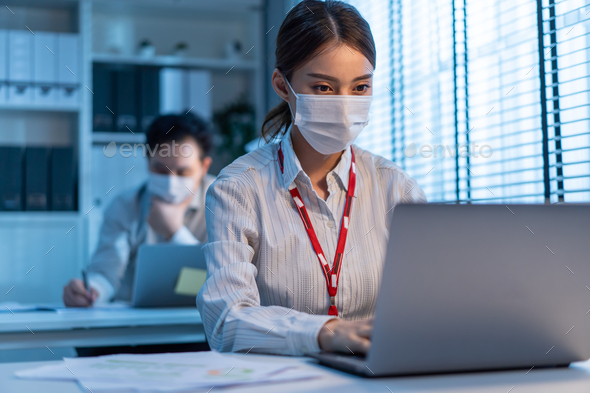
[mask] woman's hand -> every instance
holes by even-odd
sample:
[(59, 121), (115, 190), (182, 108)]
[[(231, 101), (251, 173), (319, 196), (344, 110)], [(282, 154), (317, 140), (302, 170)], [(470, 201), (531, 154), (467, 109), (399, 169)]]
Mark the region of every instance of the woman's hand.
[(322, 328), (318, 336), (319, 345), (321, 349), (325, 351), (351, 353), (354, 355), (365, 355), (369, 350), (371, 343), (370, 339), (372, 334), (374, 318), (358, 321), (348, 321), (337, 319), (328, 321)]

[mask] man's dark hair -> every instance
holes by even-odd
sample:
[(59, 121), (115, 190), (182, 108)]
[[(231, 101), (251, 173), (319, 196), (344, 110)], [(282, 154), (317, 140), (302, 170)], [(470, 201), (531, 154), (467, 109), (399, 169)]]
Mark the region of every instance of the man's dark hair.
[(178, 143), (187, 137), (192, 137), (201, 150), (201, 159), (208, 156), (211, 148), (211, 128), (203, 119), (190, 113), (179, 115), (165, 115), (157, 117), (152, 123), (146, 132), (146, 142), (150, 150), (153, 151), (160, 145), (174, 141)]

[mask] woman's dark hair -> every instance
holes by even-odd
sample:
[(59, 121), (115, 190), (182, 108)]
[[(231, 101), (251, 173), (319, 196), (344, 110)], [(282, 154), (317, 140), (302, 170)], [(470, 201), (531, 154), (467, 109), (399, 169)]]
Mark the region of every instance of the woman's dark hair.
[(174, 141), (178, 143), (187, 137), (192, 137), (201, 150), (201, 159), (208, 157), (211, 147), (211, 130), (208, 124), (201, 118), (189, 113), (180, 115), (165, 115), (157, 117), (151, 124), (146, 132), (146, 142), (152, 152), (162, 144)]
[[(323, 49), (332, 44), (345, 44), (361, 52), (368, 60), (374, 68), (376, 64), (376, 50), (369, 24), (354, 7), (341, 1), (335, 1), (303, 0), (290, 10), (280, 28), (276, 39), (275, 66), (290, 81), (294, 71), (319, 54)], [(283, 134), (292, 122), (292, 116), (287, 102), (283, 101), (267, 113), (262, 126), (262, 136), (268, 142), (276, 139)]]

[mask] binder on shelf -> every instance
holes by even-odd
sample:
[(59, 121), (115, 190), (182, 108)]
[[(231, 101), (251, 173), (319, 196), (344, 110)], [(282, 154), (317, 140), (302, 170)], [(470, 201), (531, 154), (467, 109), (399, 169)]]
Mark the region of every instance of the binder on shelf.
[(0, 29), (0, 104), (6, 103), (8, 96), (8, 87), (7, 83), (8, 77), (8, 31)]
[(19, 211), (23, 210), (23, 148), (15, 146), (0, 146), (0, 211)]
[(164, 114), (185, 112), (189, 109), (186, 106), (188, 100), (186, 96), (186, 75), (185, 71), (179, 68), (162, 68), (160, 71), (160, 113)]
[(0, 29), (0, 82), (6, 82), (8, 78), (8, 31), (6, 30)]
[(9, 76), (8, 78), (11, 83), (30, 83), (33, 79), (33, 36), (29, 31), (15, 30), (8, 30), (8, 42), (9, 46), (8, 57), (9, 64), (8, 66)]
[(198, 70), (186, 70), (178, 68), (162, 68), (160, 72), (160, 112), (164, 114), (167, 113), (183, 113), (189, 110), (199, 116), (207, 120), (211, 120), (212, 114), (211, 94), (208, 93), (212, 86), (211, 75), (210, 71)]
[(137, 96), (136, 71), (134, 67), (125, 67), (125, 68), (117, 70), (115, 74), (116, 88), (116, 95), (115, 100), (117, 104), (114, 111), (116, 120), (116, 131), (131, 133), (139, 132), (137, 118), (137, 107), (136, 102)]
[(0, 81), (0, 104), (5, 104), (8, 100), (8, 85), (2, 81)]
[(58, 53), (55, 54), (58, 58), (58, 67), (57, 71), (58, 81), (61, 85), (58, 91), (59, 103), (67, 105), (76, 105), (79, 101), (80, 90), (79, 85), (79, 41), (78, 34), (68, 33), (58, 33), (57, 37), (58, 45)]
[(209, 122), (212, 118), (212, 108), (211, 99), (212, 95), (208, 93), (212, 86), (211, 73), (205, 70), (188, 70), (188, 83), (184, 86), (188, 86), (188, 101), (186, 105), (188, 109), (192, 108), (191, 112), (193, 112)]
[(68, 211), (75, 210), (76, 204), (76, 190), (76, 176), (74, 156), (74, 150), (70, 147), (53, 147), (51, 154), (51, 199), (51, 210), (58, 211)]
[(48, 169), (50, 153), (50, 148), (44, 147), (27, 147), (25, 150), (25, 210), (30, 211), (44, 211), (48, 210), (49, 204), (49, 194)]
[(58, 79), (61, 84), (77, 85), (79, 82), (79, 66), (78, 45), (78, 35), (73, 33), (58, 33), (57, 37), (58, 41), (58, 53), (55, 54), (58, 56)]
[(155, 67), (141, 67), (139, 70), (139, 86), (138, 90), (139, 114), (139, 120), (141, 131), (145, 133), (153, 121), (159, 114), (160, 100), (160, 92), (159, 69)]
[(57, 72), (57, 65), (58, 61), (55, 55), (49, 50), (57, 50), (57, 34), (50, 32), (37, 32), (33, 37), (33, 60), (34, 64), (33, 69), (34, 83), (35, 81), (34, 92), (34, 102), (41, 104), (56, 104), (58, 101), (58, 87), (55, 85), (58, 83)]
[(8, 93), (8, 100), (12, 103), (20, 103), (27, 104), (33, 102), (33, 90), (31, 85), (33, 78), (33, 36), (29, 31), (15, 30), (8, 30), (8, 80), (9, 84)]
[(94, 95), (92, 96), (93, 102), (93, 131), (114, 131), (114, 115), (109, 109), (116, 109), (114, 102), (113, 85), (114, 83), (113, 72), (107, 65), (96, 63), (93, 66), (93, 91)]

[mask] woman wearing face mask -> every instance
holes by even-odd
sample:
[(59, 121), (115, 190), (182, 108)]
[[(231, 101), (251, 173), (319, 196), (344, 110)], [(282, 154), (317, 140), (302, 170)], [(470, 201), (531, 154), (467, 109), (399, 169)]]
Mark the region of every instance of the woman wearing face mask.
[(393, 206), (398, 203), (424, 203), (424, 194), (416, 182), (394, 163), (351, 144), (368, 122), (372, 91), (372, 77), (376, 58), (374, 42), (368, 24), (352, 6), (342, 2), (303, 0), (288, 13), (277, 35), (276, 68), (272, 77), (273, 90), (285, 101), (268, 113), (262, 129), (264, 139), (274, 141), (238, 159), (224, 169), (206, 193), (208, 242), (203, 249), (207, 259), (209, 277), (197, 299), (210, 346), (220, 351), (238, 351), (298, 355), (322, 350), (361, 354), (369, 350), (373, 316)]

